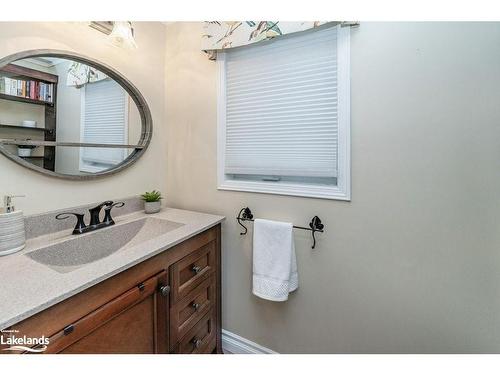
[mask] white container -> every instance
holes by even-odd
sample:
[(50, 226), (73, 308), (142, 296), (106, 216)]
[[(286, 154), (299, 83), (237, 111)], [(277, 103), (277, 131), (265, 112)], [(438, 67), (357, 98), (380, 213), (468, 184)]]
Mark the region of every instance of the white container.
[(30, 157), (32, 153), (33, 148), (19, 148), (18, 146), (18, 156), (23, 157)]
[(148, 214), (152, 214), (157, 213), (160, 211), (161, 207), (161, 201), (156, 201), (158, 202), (145, 202), (145, 213)]
[(37, 127), (37, 121), (31, 120), (23, 120), (22, 122), (22, 126), (24, 127), (35, 128)]
[(0, 213), (0, 256), (14, 253), (21, 250), (25, 247), (26, 238), (23, 212), (19, 210), (9, 213)]

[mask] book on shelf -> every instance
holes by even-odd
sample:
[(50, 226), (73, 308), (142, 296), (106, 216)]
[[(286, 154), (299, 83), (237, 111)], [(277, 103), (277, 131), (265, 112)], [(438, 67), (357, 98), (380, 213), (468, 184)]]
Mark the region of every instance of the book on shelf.
[(3, 94), (26, 98), (34, 100), (38, 100), (51, 103), (53, 102), (53, 88), (54, 84), (31, 80), (22, 80), (6, 77), (0, 77), (0, 93)]

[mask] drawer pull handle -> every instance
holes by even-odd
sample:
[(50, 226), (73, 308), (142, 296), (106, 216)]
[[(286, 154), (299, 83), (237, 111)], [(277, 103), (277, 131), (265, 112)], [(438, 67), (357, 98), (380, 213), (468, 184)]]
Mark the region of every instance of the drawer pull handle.
[(169, 295), (171, 289), (169, 285), (164, 285), (166, 286), (161, 286), (159, 289), (161, 294), (165, 297)]
[(68, 325), (70, 326), (65, 327), (63, 330), (64, 335), (68, 335), (74, 331), (74, 326), (72, 325)]
[(196, 349), (200, 347), (202, 343), (202, 340), (195, 337), (192, 341), (192, 343), (194, 347), (195, 349), (196, 347)]
[(196, 311), (198, 311), (199, 307), (200, 309), (200, 304), (198, 303), (193, 302), (191, 305), (192, 308)]
[(194, 273), (197, 274), (201, 271), (202, 268), (199, 266), (193, 265), (193, 267), (191, 268)]

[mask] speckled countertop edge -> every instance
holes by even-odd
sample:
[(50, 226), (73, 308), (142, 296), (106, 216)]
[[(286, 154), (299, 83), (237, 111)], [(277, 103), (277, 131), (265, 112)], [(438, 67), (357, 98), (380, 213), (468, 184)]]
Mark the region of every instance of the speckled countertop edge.
[(5, 329), (111, 277), (168, 249), (222, 222), (226, 218), (222, 216), (169, 208), (164, 208), (159, 214), (147, 215), (142, 212), (133, 213), (116, 219), (117, 225), (147, 217), (153, 217), (185, 224), (180, 227), (128, 249), (114, 253), (107, 257), (65, 274), (60, 273), (29, 258), (25, 254), (41, 246), (68, 239), (68, 232), (37, 237), (27, 242), (26, 249), (18, 253), (0, 257), (0, 329)]

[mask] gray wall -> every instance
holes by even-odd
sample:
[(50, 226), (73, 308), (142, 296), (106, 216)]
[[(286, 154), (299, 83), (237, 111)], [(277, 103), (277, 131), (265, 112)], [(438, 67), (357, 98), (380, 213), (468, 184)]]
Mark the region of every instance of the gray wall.
[[(500, 352), (500, 172), (500, 23), (367, 23), (363, 22), (360, 28), (352, 30), (351, 48), (352, 74), (352, 202), (346, 202), (216, 190), (216, 65), (199, 52), (202, 24), (173, 23), (167, 26), (166, 51), (166, 118), (168, 126), (168, 205), (223, 214), (229, 217), (223, 227), (223, 296), (224, 328), (280, 352), (309, 353), (406, 353)], [(256, 216), (305, 224), (317, 213), (325, 223), (327, 232), (319, 235), (318, 249), (311, 251), (309, 234), (297, 231), (295, 235), (301, 288), (286, 303), (262, 301), (251, 294), (251, 235), (241, 236), (234, 218), (240, 208), (247, 205), (251, 207)]]

